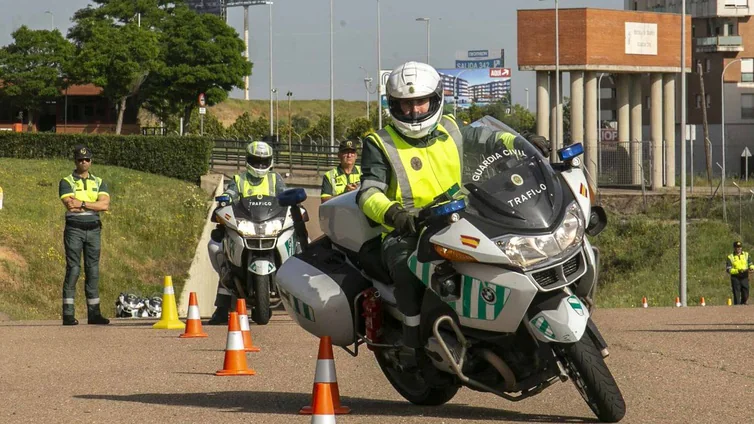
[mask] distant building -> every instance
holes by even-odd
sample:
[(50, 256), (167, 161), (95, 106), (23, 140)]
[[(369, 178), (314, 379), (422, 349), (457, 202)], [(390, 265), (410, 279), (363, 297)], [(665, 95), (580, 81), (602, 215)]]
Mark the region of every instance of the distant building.
[(457, 95), (458, 97), (465, 98), (469, 97), (469, 85), (468, 81), (462, 78), (457, 78), (452, 75), (446, 74), (439, 72), (442, 79), (444, 95), (453, 97)]
[[(72, 86), (62, 92), (60, 97), (45, 103), (40, 112), (35, 113), (34, 126), (37, 131), (46, 132), (69, 133), (114, 133), (117, 122), (117, 112), (114, 105), (109, 102), (102, 94), (102, 88), (90, 84)], [(28, 112), (20, 110), (0, 101), (0, 130), (10, 130), (14, 124), (23, 124), (23, 131), (28, 130)], [(140, 130), (138, 122), (138, 109), (129, 98), (123, 120), (122, 134), (138, 134)]]

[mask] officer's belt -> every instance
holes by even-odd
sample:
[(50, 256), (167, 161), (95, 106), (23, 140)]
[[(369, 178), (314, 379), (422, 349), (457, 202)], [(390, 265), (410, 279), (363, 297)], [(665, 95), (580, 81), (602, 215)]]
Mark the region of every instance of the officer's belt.
[(101, 221), (89, 222), (82, 222), (71, 220), (66, 220), (66, 226), (69, 227), (82, 230), (86, 230), (86, 231), (98, 229), (102, 227)]

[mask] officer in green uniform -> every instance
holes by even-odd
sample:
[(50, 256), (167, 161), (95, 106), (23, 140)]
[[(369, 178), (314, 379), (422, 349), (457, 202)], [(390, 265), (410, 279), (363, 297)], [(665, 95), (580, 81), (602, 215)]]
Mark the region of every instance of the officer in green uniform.
[(64, 242), (66, 261), (66, 274), (63, 284), (62, 297), (63, 325), (77, 325), (78, 321), (75, 317), (75, 309), (74, 305), (76, 284), (80, 273), (80, 262), (83, 250), (84, 256), (85, 288), (88, 324), (109, 324), (109, 320), (101, 315), (98, 284), (99, 280), (99, 265), (101, 241), (101, 224), (99, 213), (109, 209), (110, 199), (107, 186), (103, 180), (89, 172), (92, 158), (91, 150), (87, 146), (79, 145), (74, 148), (76, 169), (68, 176), (62, 179), (59, 184), (59, 196), (67, 209), (64, 236)]
[(733, 243), (734, 252), (727, 257), (726, 272), (730, 273), (734, 305), (746, 305), (749, 295), (749, 286), (748, 275), (750, 270), (754, 270), (754, 265), (752, 265), (748, 252), (743, 252), (740, 240)]
[[(415, 225), (416, 211), (428, 204), (436, 197), (462, 181), (461, 165), (464, 149), (480, 149), (487, 153), (502, 151), (507, 155), (515, 154), (517, 144), (526, 141), (509, 132), (494, 132), (486, 128), (459, 127), (452, 115), (443, 116), (443, 89), (442, 80), (436, 70), (427, 64), (409, 62), (400, 66), (391, 73), (387, 82), (387, 96), (391, 123), (382, 130), (370, 134), (364, 139), (362, 157), (362, 181), (357, 200), (361, 209), (369, 219), (383, 226), (382, 258), (396, 286), (395, 294), (399, 309), (403, 315), (403, 337), (405, 346), (410, 349), (421, 348), (419, 330), (421, 301), (425, 288), (407, 265), (408, 256), (415, 250), (418, 241)], [(529, 139), (546, 157), (550, 154), (547, 140), (535, 135)]]
[[(255, 141), (248, 145), (246, 151), (246, 172), (234, 176), (223, 194), (230, 196), (232, 202), (236, 202), (242, 198), (260, 195), (274, 196), (286, 190), (286, 186), (281, 176), (272, 170), (273, 166), (273, 149), (268, 143), (261, 141)], [(216, 271), (221, 274), (215, 301), (216, 309), (208, 323), (210, 325), (223, 325), (228, 323), (228, 313), (231, 309), (232, 293), (226, 286), (232, 279), (224, 270), (228, 269), (225, 263), (226, 259), (223, 253), (222, 244), (225, 234), (225, 227), (220, 225), (212, 231), (208, 249), (211, 260)]]
[(360, 183), (361, 175), (361, 167), (355, 164), (357, 157), (357, 151), (360, 147), (360, 143), (349, 140), (340, 142), (338, 156), (340, 165), (324, 174), (321, 189), (321, 202), (324, 203), (332, 198), (353, 190), (357, 189)]

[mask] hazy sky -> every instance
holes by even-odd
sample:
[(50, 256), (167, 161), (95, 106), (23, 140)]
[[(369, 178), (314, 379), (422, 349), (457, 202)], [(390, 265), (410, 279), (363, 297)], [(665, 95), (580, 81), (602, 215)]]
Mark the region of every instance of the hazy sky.
[[(426, 61), (426, 22), (415, 22), (416, 17), (430, 17), (430, 57), (432, 66), (454, 68), (455, 52), (459, 50), (502, 48), (506, 51), (505, 66), (512, 68), (513, 102), (525, 104), (525, 88), (530, 88), (530, 104), (534, 107), (534, 72), (518, 72), (516, 56), (516, 9), (553, 8), (555, 1), (519, 0), (469, 0), (462, 2), (447, 0), (381, 0), (382, 69), (389, 69), (409, 60)], [(282, 99), (289, 89), (297, 99), (329, 98), (329, 0), (273, 0), (273, 79)], [(364, 72), (358, 66), (363, 66), (376, 81), (377, 58), (376, 39), (376, 0), (334, 0), (334, 98), (365, 99)], [(22, 24), (34, 29), (50, 28), (53, 14), (55, 26), (66, 35), (73, 13), (89, 4), (89, 0), (27, 0), (20, 7), (18, 0), (0, 0), (0, 41), (1, 46), (11, 42), (10, 32)], [(253, 99), (269, 98), (269, 47), (268, 6), (250, 6), (250, 56), (254, 65), (250, 94)], [(589, 7), (623, 9), (623, 0), (560, 0), (560, 8)], [(243, 8), (230, 8), (228, 22), (243, 37)], [(242, 91), (236, 90), (230, 95), (243, 98)]]

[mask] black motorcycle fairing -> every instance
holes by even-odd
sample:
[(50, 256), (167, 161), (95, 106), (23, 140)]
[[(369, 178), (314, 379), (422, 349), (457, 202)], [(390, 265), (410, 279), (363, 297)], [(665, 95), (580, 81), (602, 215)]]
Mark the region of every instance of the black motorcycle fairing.
[(258, 223), (270, 220), (276, 218), (285, 218), (287, 211), (287, 207), (280, 206), (275, 196), (271, 196), (257, 195), (258, 196), (243, 197), (240, 201), (233, 204), (233, 212), (237, 219), (239, 218)]

